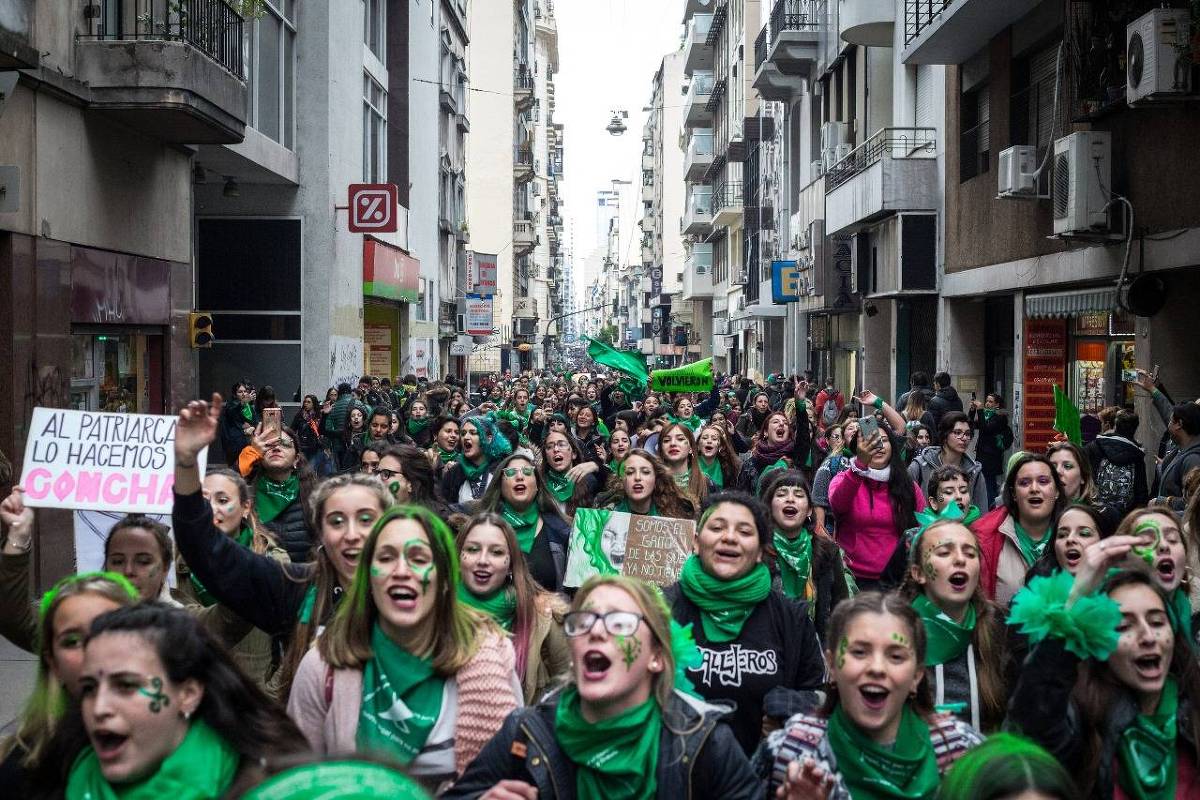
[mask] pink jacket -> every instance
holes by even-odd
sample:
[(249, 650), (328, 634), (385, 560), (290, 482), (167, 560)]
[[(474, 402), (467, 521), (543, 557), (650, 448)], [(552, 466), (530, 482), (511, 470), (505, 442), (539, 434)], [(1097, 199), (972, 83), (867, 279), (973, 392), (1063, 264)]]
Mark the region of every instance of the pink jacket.
[[(873, 580), (880, 577), (892, 555), (903, 532), (895, 528), (887, 484), (862, 476), (847, 468), (832, 479), (828, 494), (830, 506), (836, 516), (836, 539), (844, 550), (849, 568), (855, 577)], [(923, 509), (927, 503), (919, 485), (913, 483), (916, 502), (915, 509)]]
[[(509, 713), (522, 705), (521, 688), (514, 671), (515, 656), (511, 640), (490, 633), (482, 642), (474, 658), (454, 676), (458, 693), (458, 709), (455, 727), (455, 769), (459, 775), (500, 728)], [(356, 737), (362, 701), (362, 671), (358, 669), (330, 669), (321, 657), (318, 647), (312, 647), (300, 662), (288, 702), (288, 712), (318, 754), (354, 753), (356, 749)]]

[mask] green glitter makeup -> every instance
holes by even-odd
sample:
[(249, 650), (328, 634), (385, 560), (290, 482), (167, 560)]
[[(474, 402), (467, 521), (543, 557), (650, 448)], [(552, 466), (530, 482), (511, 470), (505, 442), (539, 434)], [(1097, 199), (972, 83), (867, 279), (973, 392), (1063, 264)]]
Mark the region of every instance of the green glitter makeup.
[(623, 655), (623, 659), (628, 672), (640, 654), (642, 647), (641, 640), (634, 636), (628, 637), (619, 635), (615, 637), (617, 645)]
[(894, 631), (891, 635), (891, 639), (898, 644), (905, 647), (909, 647), (910, 646), (908, 638), (904, 635)]
[(150, 690), (145, 687), (139, 687), (138, 693), (150, 699), (149, 708), (151, 712), (156, 714), (160, 712), (162, 708), (170, 704), (170, 698), (162, 691), (163, 683), (162, 679), (158, 677), (149, 678)]
[(836, 658), (836, 664), (839, 669), (841, 669), (845, 667), (846, 654), (848, 650), (848, 639), (843, 636), (840, 640), (838, 646)]

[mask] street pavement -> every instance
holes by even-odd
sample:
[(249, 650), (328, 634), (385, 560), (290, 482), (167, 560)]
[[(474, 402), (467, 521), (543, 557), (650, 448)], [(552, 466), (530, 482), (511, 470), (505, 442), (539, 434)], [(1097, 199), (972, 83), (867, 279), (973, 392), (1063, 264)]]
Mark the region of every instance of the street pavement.
[(5, 639), (0, 638), (0, 739), (15, 731), (15, 723), (33, 687), (36, 675), (36, 660), (34, 656), (15, 647)]

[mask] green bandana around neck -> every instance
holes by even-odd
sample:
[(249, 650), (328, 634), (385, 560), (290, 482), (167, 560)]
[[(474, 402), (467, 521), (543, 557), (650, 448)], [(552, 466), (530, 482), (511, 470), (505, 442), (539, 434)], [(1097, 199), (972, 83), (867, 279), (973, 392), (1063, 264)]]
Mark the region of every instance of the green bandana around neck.
[(486, 458), (478, 465), (474, 464), (461, 453), (457, 453), (457, 462), (468, 482), (473, 482), (488, 468), (489, 462)]
[(724, 643), (736, 639), (740, 634), (743, 626), (753, 611), (770, 593), (771, 577), (768, 568), (761, 563), (757, 564), (745, 576), (729, 581), (721, 580), (705, 572), (698, 557), (693, 554), (684, 563), (680, 577), (680, 587), (684, 595), (700, 609), (702, 628), (707, 639), (715, 643)]
[(845, 714), (839, 705), (828, 720), (827, 739), (836, 758), (837, 767), (854, 800), (927, 800), (936, 794), (940, 781), (937, 760), (926, 723), (906, 704), (903, 709), (894, 747), (880, 746), (859, 729)]
[(300, 483), (298, 475), (294, 472), (287, 480), (281, 483), (277, 483), (267, 478), (264, 474), (260, 474), (255, 483), (255, 508), (261, 522), (268, 523), (274, 520), (288, 507), (298, 499), (300, 491)]
[(691, 416), (685, 418), (677, 417), (672, 414), (667, 414), (669, 424), (680, 424), (686, 427), (693, 433), (697, 432), (704, 422), (702, 418), (693, 413)]
[(517, 511), (505, 500), (501, 500), (501, 515), (504, 519), (513, 529), (522, 552), (528, 554), (531, 550), (536, 536), (539, 511), (536, 502), (531, 504), (523, 511)]
[(444, 449), (439, 445), (437, 445), (438, 455), (440, 462), (445, 465), (455, 461), (459, 454), (457, 450), (448, 450)]
[(962, 624), (956, 622), (924, 594), (920, 594), (912, 602), (912, 606), (924, 621), (927, 637), (925, 666), (934, 666), (952, 661), (960, 657), (970, 644), (976, 623), (976, 611), (973, 605), (968, 604)]
[[(189, 578), (197, 599), (202, 606), (209, 607), (216, 604), (217, 600), (211, 595), (194, 572), (189, 572)], [(253, 531), (249, 525), (244, 524), (234, 538), (241, 547), (249, 549), (253, 539)]]
[(371, 640), (373, 655), (362, 668), (362, 700), (356, 735), (356, 744), (359, 751), (382, 753), (404, 765), (409, 764), (421, 752), (437, 720), (443, 701), (444, 679), (434, 673), (431, 661), (414, 656), (387, 637), (379, 625), (375, 623)]
[(104, 778), (94, 749), (90, 745), (83, 750), (72, 766), (68, 777), (65, 796), (69, 800), (159, 800), (164, 797), (173, 800), (208, 800), (223, 796), (235, 777), (241, 758), (235, 749), (200, 718), (191, 722), (187, 733), (180, 744), (161, 764), (154, 774), (134, 783), (112, 785)]
[(431, 421), (428, 417), (418, 419), (414, 418), (409, 418), (406, 422), (406, 430), (410, 436), (416, 436), (422, 433), (429, 425)]
[(698, 460), (700, 468), (703, 474), (712, 481), (713, 485), (719, 489), (724, 488), (724, 476), (722, 467), (719, 459), (715, 458), (709, 461), (702, 456), (698, 456)]
[(460, 579), (457, 592), (459, 601), (489, 616), (507, 631), (511, 633), (515, 622), (516, 600), (515, 590), (509, 585), (504, 585), (487, 596), (475, 595)]
[(572, 498), (575, 490), (576, 482), (568, 478), (566, 474), (557, 472), (547, 466), (544, 472), (546, 487), (552, 495), (559, 501), (564, 503)]
[(1174, 677), (1168, 676), (1163, 688), (1157, 710), (1151, 715), (1139, 714), (1131, 725), (1120, 734), (1118, 753), (1119, 768), (1118, 775), (1119, 785), (1132, 800), (1172, 800), (1176, 797), (1177, 763), (1176, 737), (1177, 733), (1178, 690)]
[(1013, 517), (1013, 524), (1020, 552), (1027, 566), (1031, 566), (1043, 553), (1053, 538), (1049, 529), (1039, 542), (1034, 542), (1017, 520)]
[[(614, 511), (638, 515), (642, 514), (632, 509), (628, 499), (623, 499), (614, 506)], [(644, 516), (659, 516), (656, 506), (652, 500), (650, 507)]]
[(815, 592), (811, 579), (811, 564), (813, 549), (812, 535), (807, 531), (802, 529), (795, 538), (790, 539), (777, 529), (773, 535), (773, 544), (778, 557), (777, 563), (783, 590), (788, 597), (807, 601), (810, 615), (815, 614)]
[(656, 699), (652, 697), (640, 705), (607, 719), (589, 722), (581, 715), (579, 691), (572, 685), (562, 691), (556, 710), (555, 735), (564, 753), (576, 766), (576, 796), (582, 800), (648, 800), (656, 796), (659, 743), (662, 721)]

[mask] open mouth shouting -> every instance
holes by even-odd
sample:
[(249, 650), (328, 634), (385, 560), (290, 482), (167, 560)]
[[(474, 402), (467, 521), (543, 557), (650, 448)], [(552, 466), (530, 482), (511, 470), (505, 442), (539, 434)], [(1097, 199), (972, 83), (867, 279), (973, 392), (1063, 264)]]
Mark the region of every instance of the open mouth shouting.
[(798, 506), (789, 502), (780, 509), (780, 513), (786, 522), (790, 525), (800, 521), (800, 510)]
[(609, 656), (598, 650), (593, 649), (587, 651), (584, 655), (582, 661), (581, 679), (588, 682), (595, 682), (602, 681), (608, 674), (613, 662)]
[(1077, 567), (1081, 560), (1083, 555), (1082, 549), (1072, 546), (1066, 549), (1063, 553), (1066, 569), (1071, 570)]
[(648, 489), (644, 483), (636, 482), (631, 485), (631, 494), (636, 499), (644, 499), (649, 493)]
[(402, 585), (390, 587), (387, 591), (387, 595), (394, 608), (399, 611), (411, 611), (416, 609), (418, 598), (418, 593), (414, 588)]
[(475, 587), (481, 589), (489, 586), (494, 574), (491, 569), (479, 567), (467, 573), (470, 577)]
[(511, 486), (510, 490), (514, 498), (514, 499), (521, 500), (527, 499), (530, 495), (531, 486), (530, 485), (520, 480), (516, 480)]
[(1134, 659), (1133, 664), (1136, 671), (1139, 677), (1147, 681), (1156, 681), (1164, 677), (1165, 660), (1161, 654), (1153, 653), (1148, 653)]
[(357, 567), (359, 559), (361, 555), (361, 547), (357, 545), (343, 548), (337, 551), (338, 556), (346, 570), (346, 574), (352, 574)]
[(880, 713), (884, 711), (889, 697), (891, 693), (887, 688), (878, 684), (870, 683), (859, 686), (859, 691), (864, 707), (871, 712)]
[(1178, 571), (1173, 557), (1169, 556), (1165, 556), (1154, 562), (1154, 574), (1161, 585), (1173, 589), (1177, 585), (1178, 579)]
[(569, 451), (564, 449), (557, 449), (550, 452), (549, 459), (551, 465), (558, 471), (562, 472), (567, 465), (569, 457)]
[(967, 592), (966, 591), (970, 582), (970, 577), (966, 571), (953, 571), (948, 577), (947, 581), (952, 592), (959, 593)]
[(103, 764), (110, 764), (120, 759), (129, 738), (128, 734), (123, 734), (107, 729), (99, 729), (92, 731), (90, 738), (98, 759)]

